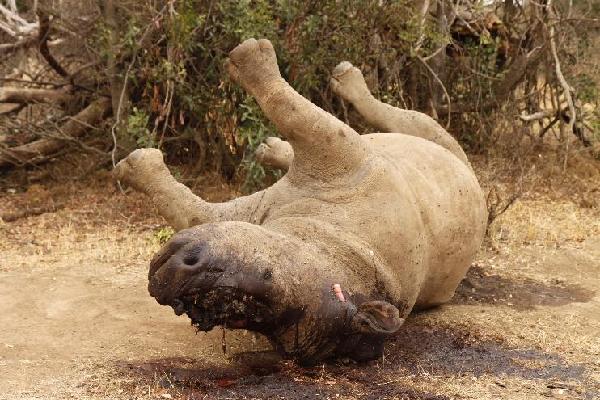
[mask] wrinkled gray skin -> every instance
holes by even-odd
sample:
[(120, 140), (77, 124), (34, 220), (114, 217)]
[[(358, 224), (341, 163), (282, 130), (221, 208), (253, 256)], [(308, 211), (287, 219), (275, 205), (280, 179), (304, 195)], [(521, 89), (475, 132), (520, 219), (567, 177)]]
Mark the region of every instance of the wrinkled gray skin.
[[(286, 155), (289, 172), (265, 191), (219, 204), (206, 203), (173, 179), (156, 149), (137, 150), (117, 166), (115, 176), (149, 195), (161, 213), (179, 231), (152, 260), (149, 276), (149, 292), (161, 304), (170, 305), (178, 315), (186, 313), (200, 330), (209, 330), (218, 325), (255, 331), (265, 334), (281, 354), (307, 364), (330, 357), (345, 355), (362, 361), (381, 354), (383, 340), (397, 331), (413, 308), (428, 308), (448, 301), (468, 268), (482, 240), (487, 216), (482, 192), (463, 152), (453, 138), (428, 116), (382, 104), (371, 96), (359, 71), (346, 62), (339, 65), (333, 73), (333, 89), (355, 107), (376, 128), (391, 132), (359, 136), (354, 130), (299, 95), (281, 78), (272, 46), (269, 41), (249, 39), (230, 52), (229, 75), (255, 97), (262, 110), (288, 142), (281, 142), (285, 152), (265, 150), (265, 157)], [(333, 290), (333, 284), (341, 287), (343, 296)]]

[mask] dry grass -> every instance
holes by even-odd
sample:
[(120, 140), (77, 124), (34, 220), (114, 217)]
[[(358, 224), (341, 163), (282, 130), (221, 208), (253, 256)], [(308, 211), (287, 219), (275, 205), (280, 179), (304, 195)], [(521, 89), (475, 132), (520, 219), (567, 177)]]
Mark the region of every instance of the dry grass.
[(481, 157), (475, 159), (474, 164), (480, 182), (486, 193), (493, 189), (499, 193), (500, 208), (516, 194), (517, 199), (510, 208), (510, 212), (500, 215), (489, 228), (489, 238), (493, 246), (497, 247), (500, 243), (516, 246), (532, 244), (536, 245), (554, 247), (565, 244), (576, 245), (587, 238), (600, 233), (600, 161), (573, 153), (568, 160), (567, 169), (563, 171), (560, 160), (561, 154), (547, 149), (535, 153), (531, 151), (511, 158), (499, 157), (487, 159)]
[(533, 199), (527, 199), (517, 200), (510, 210), (495, 221), (490, 230), (490, 240), (496, 247), (500, 242), (515, 246), (532, 244), (547, 247), (558, 247), (565, 244), (576, 246), (590, 237), (600, 235), (600, 208), (582, 208), (568, 200), (553, 200), (540, 196)]
[[(388, 343), (386, 358), (364, 366), (326, 365), (304, 370), (286, 362), (280, 371), (262, 378), (228, 362), (220, 352), (220, 331), (196, 337), (186, 321), (148, 298), (145, 287), (145, 273), (148, 260), (159, 247), (157, 233), (165, 225), (142, 196), (131, 193), (123, 197), (102, 173), (87, 181), (37, 185), (13, 194), (2, 192), (0, 202), (5, 210), (52, 201), (66, 204), (63, 210), (0, 225), (1, 274), (6, 285), (2, 300), (8, 307), (0, 326), (0, 398), (15, 399), (45, 398), (118, 399), (267, 398), (295, 398), (306, 396), (325, 398), (489, 399), (592, 398), (600, 393), (600, 273), (600, 209), (582, 204), (582, 195), (593, 195), (598, 183), (596, 175), (572, 178), (567, 174), (555, 178), (538, 169), (525, 176), (526, 190), (523, 197), (491, 226), (489, 244), (482, 249), (476, 264), (487, 273), (501, 275), (517, 292), (525, 278), (550, 288), (565, 283), (597, 292), (590, 302), (571, 302), (558, 306), (536, 306), (526, 309), (496, 303), (452, 304), (409, 318), (406, 335)], [(486, 187), (493, 183), (504, 191), (512, 190), (511, 174), (498, 174), (499, 159), (477, 169)], [(210, 199), (224, 199), (236, 194), (229, 186), (204, 178), (196, 188)], [(24, 322), (16, 305), (25, 303), (31, 306)], [(539, 378), (526, 375), (531, 371), (546, 374)], [(76, 308), (83, 298), (84, 310), (73, 313)], [(232, 349), (237, 339), (231, 334)]]

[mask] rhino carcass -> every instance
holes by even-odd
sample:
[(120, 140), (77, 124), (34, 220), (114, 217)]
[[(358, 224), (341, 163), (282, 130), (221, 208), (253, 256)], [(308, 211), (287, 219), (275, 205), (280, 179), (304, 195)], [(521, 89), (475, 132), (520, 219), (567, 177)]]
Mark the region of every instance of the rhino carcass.
[(207, 331), (219, 325), (259, 332), (267, 336), (279, 352), (306, 364), (340, 354), (362, 360), (379, 356), (384, 339), (396, 332), (412, 309), (431, 307), (448, 301), (466, 272), (484, 236), (487, 215), (483, 193), (461, 147), (443, 128), (425, 114), (395, 108), (376, 100), (367, 89), (360, 71), (347, 63), (340, 64), (333, 72), (332, 86), (336, 93), (346, 99), (377, 129), (386, 132), (360, 136), (353, 129), (298, 94), (280, 75), (274, 50), (269, 41), (249, 39), (231, 51), (227, 68), (231, 77), (253, 96), (287, 142), (271, 139), (258, 152), (263, 161), (289, 169), (286, 175), (266, 190), (219, 204), (204, 202), (171, 176), (158, 150), (148, 149), (136, 150), (116, 167), (116, 177), (149, 195), (167, 221), (179, 231), (152, 260), (149, 275), (149, 292), (161, 304), (171, 306), (178, 315), (187, 314), (198, 329)]

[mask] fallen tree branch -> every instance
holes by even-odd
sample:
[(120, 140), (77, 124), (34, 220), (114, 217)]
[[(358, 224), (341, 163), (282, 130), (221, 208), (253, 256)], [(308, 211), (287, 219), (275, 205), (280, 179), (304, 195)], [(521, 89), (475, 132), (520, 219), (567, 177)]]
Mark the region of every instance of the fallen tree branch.
[[(69, 141), (55, 138), (46, 138), (12, 148), (2, 150), (2, 154), (0, 154), (0, 167), (11, 165), (17, 165), (34, 164), (45, 161), (51, 154), (61, 149)], [(83, 136), (88, 130), (90, 125), (97, 125), (111, 109), (110, 99), (102, 98), (93, 102), (80, 112), (69, 120), (62, 126), (61, 130), (64, 135), (73, 138)]]
[(38, 23), (31, 23), (19, 16), (16, 12), (9, 9), (0, 4), (0, 15), (4, 17), (5, 21), (0, 21), (0, 28), (8, 34), (13, 37), (23, 36), (30, 35), (38, 29)]
[(27, 208), (10, 213), (0, 214), (0, 219), (4, 222), (13, 222), (20, 219), (29, 217), (36, 216), (47, 213), (52, 213), (64, 208), (64, 204), (53, 204), (37, 207)]
[[(22, 38), (18, 42), (12, 43), (0, 44), (0, 55), (8, 55), (19, 50), (23, 49), (27, 49), (35, 46), (39, 43), (37, 37), (31, 37)], [(51, 41), (47, 41), (47, 46), (51, 47), (55, 46), (64, 42), (64, 39), (55, 39)]]
[(3, 115), (7, 115), (20, 112), (21, 110), (27, 106), (27, 104), (22, 103), (24, 104), (5, 104), (1, 107), (0, 108), (0, 116)]
[[(558, 121), (562, 121), (570, 126), (572, 120), (566, 109), (563, 109), (556, 112), (546, 111), (541, 111), (528, 115), (520, 115), (519, 117), (522, 121), (527, 122), (539, 121), (547, 118), (554, 117), (550, 123), (545, 127), (542, 130), (539, 135), (540, 139), (542, 139), (549, 129), (553, 127)], [(585, 122), (579, 119), (573, 124), (573, 133), (582, 143), (586, 147), (592, 147), (592, 142), (586, 137), (584, 132)], [(592, 130), (590, 126), (590, 130)]]
[(518, 117), (522, 120), (526, 122), (537, 121), (547, 118), (553, 115), (553, 113), (549, 111), (540, 111), (535, 113), (528, 115), (523, 114)]
[(26, 104), (39, 103), (64, 103), (71, 100), (73, 97), (70, 93), (70, 88), (68, 87), (57, 89), (42, 89), (26, 88), (7, 87), (3, 88), (0, 88), (0, 103)]
[(1, 30), (7, 34), (12, 37), (16, 37), (17, 35), (15, 31), (7, 24), (1, 21), (0, 22), (0, 30)]
[(37, 42), (34, 37), (29, 37), (20, 40), (14, 43), (0, 44), (0, 55), (7, 55), (19, 50), (23, 48), (27, 48), (32, 46)]

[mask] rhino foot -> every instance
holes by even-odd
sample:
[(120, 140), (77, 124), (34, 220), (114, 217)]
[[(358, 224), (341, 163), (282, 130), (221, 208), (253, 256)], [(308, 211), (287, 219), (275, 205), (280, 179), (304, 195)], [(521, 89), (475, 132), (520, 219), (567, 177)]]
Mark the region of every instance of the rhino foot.
[(294, 155), (291, 145), (287, 142), (275, 137), (267, 137), (264, 142), (260, 144), (255, 153), (256, 158), (262, 165), (285, 170), (288, 170)]
[(347, 61), (343, 61), (335, 67), (332, 73), (331, 86), (334, 92), (345, 100), (351, 103), (355, 103), (361, 99), (370, 97), (372, 95), (360, 70)]

